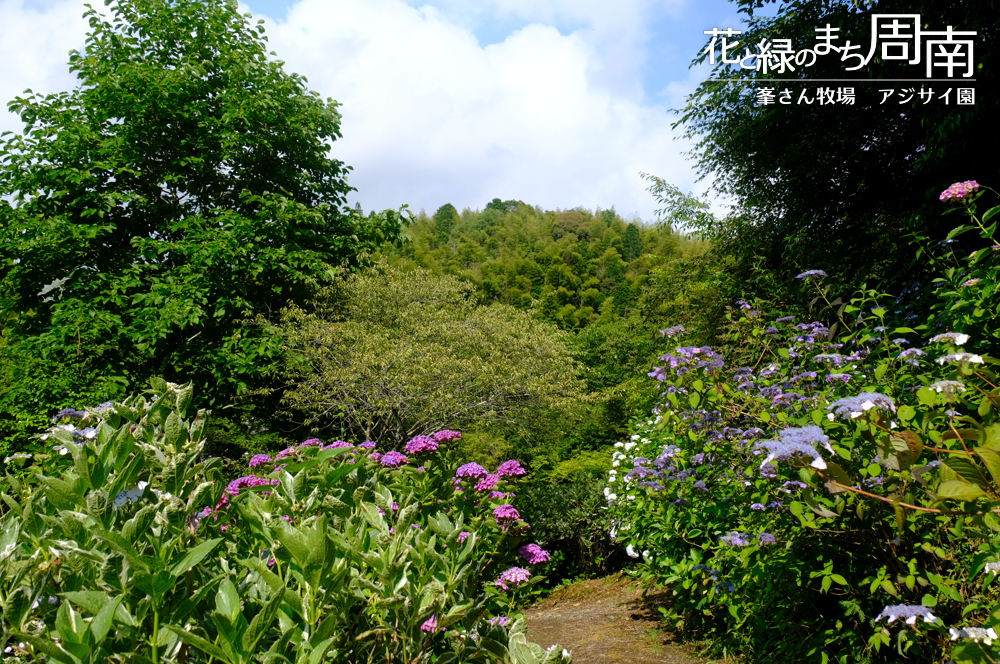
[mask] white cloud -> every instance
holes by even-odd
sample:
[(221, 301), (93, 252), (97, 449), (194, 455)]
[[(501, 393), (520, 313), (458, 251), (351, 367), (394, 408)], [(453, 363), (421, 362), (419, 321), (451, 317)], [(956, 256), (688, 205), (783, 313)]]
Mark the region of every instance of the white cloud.
[(75, 85), (76, 79), (68, 70), (68, 52), (72, 49), (83, 49), (87, 25), (82, 16), (85, 9), (81, 0), (51, 0), (46, 2), (15, 0), (0, 0), (0, 24), (3, 28), (0, 34), (0, 101), (3, 105), (0, 115), (0, 130), (20, 131), (22, 126), (17, 116), (6, 111), (6, 103), (21, 95), (27, 89), (44, 94), (68, 90)]
[(482, 47), (469, 29), (452, 22), (434, 7), (413, 8), (398, 0), (302, 0), (281, 24), (267, 23), (270, 42), (289, 69), (307, 76), (310, 87), (343, 103), (343, 139), (335, 145), (334, 154), (355, 168), (350, 182), (360, 190), (354, 197), (367, 209), (398, 206), (404, 202), (431, 212), (446, 201), (460, 207), (481, 207), (493, 197), (516, 198), (546, 207), (609, 206), (650, 219), (655, 206), (637, 173), (650, 171), (688, 190), (695, 180), (688, 161), (679, 156), (684, 144), (675, 140), (667, 104), (648, 104), (641, 95), (618, 95), (593, 76), (608, 53), (582, 29), (566, 34), (541, 23), (529, 24), (498, 43)]

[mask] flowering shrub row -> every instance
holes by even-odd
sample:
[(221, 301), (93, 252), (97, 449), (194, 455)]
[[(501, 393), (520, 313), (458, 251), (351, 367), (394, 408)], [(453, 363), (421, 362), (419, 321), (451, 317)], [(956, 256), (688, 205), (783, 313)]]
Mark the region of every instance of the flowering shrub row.
[(1, 495), (7, 512), (0, 520), (0, 646), (7, 658), (64, 662), (230, 662), (283, 661), (514, 662), (526, 664), (569, 661), (569, 653), (558, 647), (546, 651), (526, 640), (524, 622), (506, 612), (513, 594), (536, 580), (526, 568), (549, 559), (546, 551), (522, 540), (529, 528), (511, 504), (523, 469), (515, 460), (503, 463), (494, 474), (473, 463), (458, 467), (448, 443), (462, 434), (448, 430), (412, 439), (403, 450), (375, 451), (377, 444), (312, 439), (274, 455), (257, 455), (249, 461), (256, 474), (225, 482), (218, 458), (203, 459), (205, 411), (185, 420), (193, 389), (154, 380), (152, 394), (83, 411), (63, 410), (45, 437), (53, 453), (7, 460), (31, 464), (23, 481), (8, 477), (15, 495)]
[[(678, 345), (649, 375), (662, 383), (664, 400), (651, 419), (636, 423), (630, 441), (619, 443), (605, 492), (617, 537), (638, 560), (646, 581), (672, 586), (676, 601), (664, 616), (674, 624), (711, 639), (723, 649), (770, 661), (913, 661), (994, 662), (1000, 660), (998, 592), (993, 580), (1000, 574), (1000, 385), (995, 359), (981, 349), (962, 324), (953, 332), (890, 324), (890, 311), (874, 293), (863, 293), (849, 304), (827, 301), (841, 337), (829, 323), (761, 313), (762, 304), (742, 302), (733, 331), (758, 351), (749, 366), (728, 368), (712, 349)], [(966, 183), (948, 189), (946, 198), (969, 204), (979, 187)], [(814, 269), (798, 276), (816, 286), (819, 299), (826, 299), (825, 274)], [(988, 250), (974, 253), (977, 269), (992, 270), (992, 253)], [(994, 229), (978, 224), (989, 242)]]

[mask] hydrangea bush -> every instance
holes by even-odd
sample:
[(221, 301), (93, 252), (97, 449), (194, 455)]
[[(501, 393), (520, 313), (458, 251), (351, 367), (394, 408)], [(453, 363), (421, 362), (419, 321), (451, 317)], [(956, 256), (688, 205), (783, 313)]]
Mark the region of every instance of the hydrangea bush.
[[(893, 325), (887, 299), (866, 291), (850, 302), (829, 301), (823, 273), (813, 270), (800, 275), (828, 306), (830, 323), (762, 313), (764, 303), (742, 306), (733, 317), (733, 335), (755, 353), (747, 366), (728, 367), (713, 349), (677, 345), (649, 375), (663, 385), (663, 401), (650, 418), (635, 423), (632, 438), (618, 444), (605, 492), (616, 537), (634, 557), (647, 583), (671, 586), (675, 599), (664, 618), (694, 635), (713, 640), (720, 649), (767, 661), (909, 661), (1000, 662), (1000, 645), (993, 638), (1000, 623), (996, 578), (1000, 573), (1000, 384), (994, 360), (963, 327), (955, 331)], [(968, 201), (977, 191), (966, 183), (948, 196)]]
[[(1, 495), (7, 513), (0, 520), (0, 648), (11, 661), (94, 662), (326, 662), (347, 661), (552, 663), (571, 659), (560, 646), (546, 651), (526, 640), (524, 620), (503, 611), (505, 593), (535, 580), (526, 568), (547, 558), (547, 553), (523, 538), (529, 530), (511, 503), (522, 469), (516, 461), (503, 464), (496, 473), (456, 473), (455, 453), (447, 444), (461, 434), (448, 430), (410, 440), (402, 450), (373, 451), (377, 444), (311, 439), (274, 456), (257, 455), (249, 461), (256, 474), (225, 482), (219, 458), (203, 458), (205, 411), (186, 419), (193, 389), (155, 380), (151, 393), (85, 411), (62, 410), (44, 440), (51, 453), (7, 459), (11, 463), (30, 463), (22, 480), (7, 475), (14, 492)], [(492, 476), (488, 489), (476, 484)]]

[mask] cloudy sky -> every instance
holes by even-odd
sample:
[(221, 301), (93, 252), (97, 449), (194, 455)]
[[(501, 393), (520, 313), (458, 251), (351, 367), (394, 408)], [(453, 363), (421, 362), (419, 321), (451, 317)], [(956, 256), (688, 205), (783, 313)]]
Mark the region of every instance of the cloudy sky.
[[(328, 0), (242, 0), (240, 8), (266, 20), (269, 43), (290, 70), (306, 76), (311, 89), (342, 102), (343, 139), (335, 143), (332, 154), (353, 167), (349, 182), (359, 190), (350, 197), (366, 210), (409, 206), (432, 214), (443, 203), (476, 209), (495, 197), (520, 200), (547, 208), (602, 207), (651, 220), (656, 206), (638, 173), (651, 172), (686, 190), (706, 191), (708, 182), (697, 183), (692, 162), (683, 155), (688, 145), (671, 126), (675, 109), (709, 72), (687, 67), (706, 41), (702, 31), (740, 25), (734, 6), (725, 0)], [(76, 84), (66, 68), (67, 51), (84, 45), (83, 0), (0, 0), (0, 97), (5, 102), (26, 89), (47, 93), (71, 89)], [(17, 116), (0, 110), (0, 131), (21, 129)]]

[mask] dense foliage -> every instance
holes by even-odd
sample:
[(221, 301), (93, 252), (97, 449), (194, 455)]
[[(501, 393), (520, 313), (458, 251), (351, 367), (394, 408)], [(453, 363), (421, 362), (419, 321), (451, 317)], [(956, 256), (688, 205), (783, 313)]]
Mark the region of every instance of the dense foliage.
[[(691, 632), (711, 638), (720, 649), (758, 659), (789, 661), (940, 661), (945, 654), (954, 662), (995, 662), (1000, 599), (992, 582), (1000, 571), (1000, 446), (998, 359), (964, 350), (977, 342), (964, 332), (983, 331), (964, 306), (950, 307), (952, 331), (892, 323), (894, 299), (867, 290), (847, 303), (828, 300), (823, 271), (813, 269), (798, 276), (817, 285), (819, 299), (827, 301), (830, 324), (786, 315), (770, 318), (767, 302), (740, 303), (731, 332), (741, 338), (744, 365), (733, 369), (710, 347), (678, 346), (650, 374), (664, 386), (664, 400), (652, 420), (639, 421), (629, 442), (619, 443), (605, 493), (613, 512), (613, 531), (634, 557), (643, 557), (643, 575), (649, 582), (671, 584), (676, 602), (664, 617)], [(995, 268), (995, 223), (987, 226), (972, 214), (982, 248), (966, 259), (969, 269), (985, 275)], [(961, 297), (944, 281), (938, 295), (946, 301), (992, 302), (993, 284), (966, 276)], [(960, 203), (970, 213), (979, 186), (971, 181), (941, 194), (942, 201)], [(982, 215), (987, 221), (1000, 211), (995, 208)], [(889, 626), (900, 617), (907, 625)]]
[(565, 428), (553, 430), (553, 424), (571, 421), (573, 408), (585, 398), (578, 364), (566, 347), (565, 333), (508, 305), (479, 306), (472, 297), (472, 287), (449, 276), (434, 277), (426, 271), (385, 270), (353, 275), (319, 294), (313, 303), (314, 314), (295, 309), (284, 312), (279, 330), (287, 349), (285, 404), (318, 431), (332, 431), (344, 437), (403, 441), (450, 425), (499, 435), (508, 434), (531, 441), (564, 434)]
[(447, 430), (410, 440), (403, 450), (370, 451), (376, 444), (308, 440), (273, 457), (261, 454), (250, 461), (257, 474), (224, 482), (218, 458), (203, 458), (205, 410), (188, 420), (193, 388), (155, 380), (149, 398), (141, 396), (83, 411), (61, 410), (46, 437), (49, 454), (19, 455), (18, 463), (31, 463), (20, 481), (10, 478), (15, 495), (0, 494), (7, 512), (0, 520), (0, 648), (15, 661), (84, 662), (249, 662), (282, 661), (514, 662), (524, 664), (570, 660), (558, 645), (546, 652), (525, 640), (523, 621), (511, 622), (513, 596), (535, 581), (527, 567), (548, 561), (549, 553), (522, 539), (527, 528), (509, 499), (525, 471), (515, 460), (502, 463), (493, 474), (475, 463), (458, 465), (451, 443), (462, 434)]
[(201, 401), (222, 404), (262, 384), (262, 374), (280, 347), (270, 328), (246, 322), (291, 302), (304, 304), (321, 282), (332, 280), (336, 266), (359, 264), (372, 249), (399, 236), (402, 218), (394, 211), (363, 217), (345, 207), (347, 166), (329, 156), (329, 143), (341, 135), (337, 103), (307, 90), (303, 77), (283, 72), (282, 62), (269, 57), (262, 26), (252, 26), (233, 3), (220, 0), (121, 0), (104, 11), (86, 10), (90, 26), (84, 51), (71, 53), (69, 66), (80, 82), (74, 91), (48, 95), (28, 93), (8, 105), (24, 121), (24, 132), (0, 140), (0, 306), (3, 338), (0, 361), (5, 380), (0, 406), (7, 424), (81, 397), (100, 401), (154, 375), (195, 380), (206, 388)]
[[(737, 0), (736, 5), (748, 24), (742, 34), (729, 39), (740, 55), (778, 49), (777, 39), (789, 39), (793, 52), (816, 53), (788, 69), (771, 57), (768, 69), (752, 59), (737, 65), (722, 63), (720, 38), (715, 38), (712, 79), (734, 79), (738, 82), (704, 81), (688, 100), (678, 122), (697, 143), (693, 151), (703, 175), (711, 174), (715, 188), (735, 202), (733, 214), (717, 238), (717, 246), (737, 257), (740, 279), (747, 282), (760, 275), (753, 268), (763, 264), (772, 275), (793, 275), (805, 269), (821, 269), (857, 288), (866, 281), (898, 292), (919, 277), (923, 264), (910, 265), (911, 253), (898, 250), (898, 241), (913, 231), (940, 241), (947, 229), (938, 223), (936, 194), (956, 178), (966, 179), (995, 170), (991, 157), (998, 149), (994, 120), (1000, 108), (995, 65), (1000, 7), (994, 0), (874, 0), (859, 2), (843, 0)], [(923, 31), (977, 31), (972, 39), (974, 83), (966, 79), (966, 69), (953, 71), (953, 80), (906, 84), (896, 81), (926, 76), (927, 40), (902, 45), (924, 53), (916, 66), (905, 60), (884, 58), (879, 48), (865, 67), (849, 71), (868, 52), (874, 15), (917, 15)], [(817, 101), (817, 89), (852, 89), (852, 101)], [(957, 88), (974, 88), (975, 104), (958, 105)], [(759, 292), (777, 285), (785, 295), (788, 276), (776, 284), (758, 280), (753, 287)], [(818, 27), (833, 26), (832, 51), (826, 47)], [(776, 103), (762, 104), (757, 93), (768, 89)], [(707, 50), (700, 53), (691, 65), (708, 63)], [(792, 95), (788, 105), (776, 101), (785, 89)], [(935, 69), (933, 79), (945, 79), (947, 70)], [(860, 55), (841, 50), (849, 41)], [(881, 89), (892, 89), (887, 101)], [(811, 103), (798, 102), (803, 93)]]

